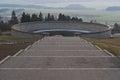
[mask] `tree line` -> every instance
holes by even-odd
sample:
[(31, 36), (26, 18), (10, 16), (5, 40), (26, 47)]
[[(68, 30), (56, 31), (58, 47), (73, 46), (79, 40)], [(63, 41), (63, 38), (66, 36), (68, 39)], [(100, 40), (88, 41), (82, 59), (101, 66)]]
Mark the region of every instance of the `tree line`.
[(19, 23), (29, 22), (40, 21), (40, 22), (45, 21), (78, 21), (82, 22), (84, 20), (82, 18), (74, 17), (73, 17), (60, 13), (59, 14), (56, 18), (55, 15), (48, 13), (47, 16), (43, 16), (43, 15), (40, 11), (39, 15), (38, 15), (34, 13), (35, 14), (30, 14), (23, 12), (20, 20), (18, 20), (17, 16), (15, 12), (16, 11), (12, 11), (11, 18), (8, 22), (4, 22), (3, 20), (0, 20), (0, 30), (2, 31), (11, 30), (11, 26), (12, 26)]
[[(49, 13), (48, 12), (47, 16), (43, 17), (43, 15), (40, 11), (39, 15), (35, 14), (29, 15), (31, 14), (25, 14), (27, 13), (23, 12), (20, 22), (22, 23), (27, 22), (41, 21), (76, 21), (83, 22), (83, 19), (82, 18), (74, 17), (69, 16), (61, 13), (58, 13), (60, 14), (56, 17), (53, 15)], [(17, 24), (18, 22), (15, 12), (13, 10), (11, 20), (10, 19), (10, 24)], [(113, 35), (115, 33), (120, 33), (120, 26), (117, 22), (116, 24), (115, 22), (114, 27), (112, 30)], [(91, 19), (90, 23), (96, 22), (96, 20), (92, 21)]]
[(112, 34), (116, 33), (120, 33), (120, 25), (117, 23), (115, 23), (113, 29), (112, 30)]
[(15, 11), (12, 11), (11, 19), (7, 22), (4, 22), (2, 19), (0, 22), (0, 31), (7, 31), (11, 30), (11, 26), (15, 25), (13, 24), (18, 24), (19, 22), (17, 17)]
[[(4, 22), (2, 19), (0, 22), (0, 31), (2, 31), (11, 30), (11, 26), (12, 26), (19, 23), (29, 22), (40, 21), (40, 22), (43, 21), (76, 21), (83, 22), (83, 19), (82, 18), (74, 17), (69, 16), (61, 13), (58, 13), (60, 14), (56, 17), (53, 15), (49, 13), (48, 12), (47, 16), (44, 17), (42, 13), (40, 11), (39, 15), (35, 14), (35, 13), (30, 15), (30, 14), (23, 12), (22, 15), (21, 19), (19, 21), (15, 12), (16, 11), (12, 11), (11, 18), (8, 22)], [(116, 24), (115, 22), (114, 27), (112, 31), (112, 33), (120, 33), (120, 26), (117, 22)]]
[(82, 22), (84, 20), (81, 18), (75, 17), (71, 17), (67, 15), (65, 15), (61, 13), (60, 12), (57, 18), (53, 15), (49, 13), (48, 12), (47, 16), (44, 17), (42, 13), (41, 14), (41, 11), (39, 15), (35, 14), (29, 15), (31, 14), (25, 14), (27, 13), (23, 12), (20, 22), (23, 23), (23, 22), (27, 22), (40, 21), (78, 21)]

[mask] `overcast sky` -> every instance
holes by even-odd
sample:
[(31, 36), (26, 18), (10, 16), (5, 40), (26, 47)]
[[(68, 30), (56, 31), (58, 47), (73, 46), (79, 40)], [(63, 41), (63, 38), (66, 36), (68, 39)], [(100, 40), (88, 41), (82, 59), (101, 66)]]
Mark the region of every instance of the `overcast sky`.
[(1, 3), (18, 4), (33, 4), (42, 5), (51, 6), (55, 7), (53, 6), (58, 7), (62, 7), (66, 6), (70, 4), (80, 4), (91, 7), (100, 8), (106, 7), (109, 6), (119, 6), (120, 4), (120, 0), (0, 0)]

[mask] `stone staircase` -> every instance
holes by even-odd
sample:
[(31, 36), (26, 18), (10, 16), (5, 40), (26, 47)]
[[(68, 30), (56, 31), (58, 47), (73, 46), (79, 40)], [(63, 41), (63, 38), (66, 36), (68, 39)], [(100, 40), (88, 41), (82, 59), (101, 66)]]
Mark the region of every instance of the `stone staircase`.
[(36, 42), (32, 45), (28, 46), (25, 50), (21, 50), (13, 56), (9, 56), (4, 59), (4, 60), (0, 62), (0, 80), (119, 80), (120, 78), (120, 58), (118, 57), (113, 56), (112, 54), (105, 50), (101, 50), (100, 48), (81, 38), (77, 37), (69, 37), (56, 36), (52, 37), (44, 37), (43, 39)]

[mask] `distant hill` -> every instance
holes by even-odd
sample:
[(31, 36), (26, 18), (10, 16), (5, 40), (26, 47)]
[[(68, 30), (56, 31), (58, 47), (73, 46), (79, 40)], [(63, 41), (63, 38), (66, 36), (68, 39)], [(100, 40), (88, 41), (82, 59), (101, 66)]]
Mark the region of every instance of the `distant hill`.
[(1, 7), (14, 8), (41, 8), (39, 9), (43, 8), (41, 9), (48, 9), (53, 7), (49, 7), (37, 5), (25, 5), (13, 4), (0, 4), (0, 8)]
[(0, 7), (3, 8), (3, 7), (6, 8), (31, 8), (44, 9), (65, 9), (78, 10), (93, 10), (95, 8), (90, 8), (83, 6), (79, 4), (72, 4), (65, 7), (61, 7), (63, 8), (59, 7), (55, 8), (57, 7), (49, 7), (38, 5), (25, 5), (11, 4), (0, 4)]
[(120, 11), (120, 6), (114, 6), (106, 8), (106, 11)]
[(0, 9), (0, 13), (6, 12), (10, 10), (11, 9), (4, 8), (2, 9)]
[(11, 11), (13, 10), (17, 13), (24, 12), (26, 10), (24, 9), (14, 9), (5, 8), (1, 8), (0, 11), (0, 13), (4, 13), (9, 11), (13, 12)]
[(20, 13), (25, 11), (25, 9), (16, 9), (14, 10), (16, 13)]
[(67, 6), (66, 5), (65, 9), (69, 9), (76, 10), (94, 10), (94, 8), (89, 8), (79, 4), (71, 4)]

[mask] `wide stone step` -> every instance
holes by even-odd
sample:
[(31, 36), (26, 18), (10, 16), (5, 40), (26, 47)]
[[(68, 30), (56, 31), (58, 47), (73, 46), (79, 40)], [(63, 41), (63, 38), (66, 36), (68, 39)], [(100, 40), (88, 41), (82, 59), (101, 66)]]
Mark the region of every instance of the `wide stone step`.
[(89, 43), (77, 42), (38, 42), (37, 46), (38, 45), (82, 45), (80, 46), (85, 45), (92, 45)]
[(119, 80), (120, 78), (120, 69), (92, 69), (94, 70), (89, 69), (83, 70), (85, 69), (79, 69), (81, 70), (77, 69), (75, 70), (69, 69), (71, 70), (67, 69), (69, 70), (62, 69), (64, 70), (56, 70), (58, 69), (52, 70), (46, 70), (42, 69), (44, 70), (38, 69), (21, 69), (23, 70), (19, 69), (0, 69), (0, 79), (3, 80)]
[(94, 46), (88, 42), (78, 37), (45, 37), (45, 38), (36, 42), (30, 47), (29, 47), (23, 51), (23, 52), (16, 56), (7, 58), (6, 57), (5, 61), (0, 64), (0, 80), (119, 80), (120, 78), (120, 57), (112, 57), (107, 54), (103, 51)]
[(50, 56), (52, 57), (48, 57), (44, 56), (46, 57), (12, 57), (10, 58), (2, 64), (1, 63), (0, 68), (120, 68), (120, 58), (116, 57), (72, 57), (70, 56), (66, 57), (62, 56), (56, 57), (56, 56), (54, 57)]
[(87, 42), (85, 40), (80, 38), (81, 37), (57, 37), (53, 36), (55, 37), (45, 37), (40, 41), (59, 41), (57, 42), (62, 41), (80, 41)]
[(50, 46), (34, 46), (29, 49), (33, 50), (31, 49), (36, 50), (98, 50), (98, 48), (94, 46), (89, 47), (91, 46), (72, 46), (60, 45), (62, 46), (56, 45), (57, 46), (53, 45), (48, 45)]
[(98, 50), (33, 50), (29, 49), (29, 50), (23, 52), (18, 55), (19, 56), (109, 56), (106, 52)]

